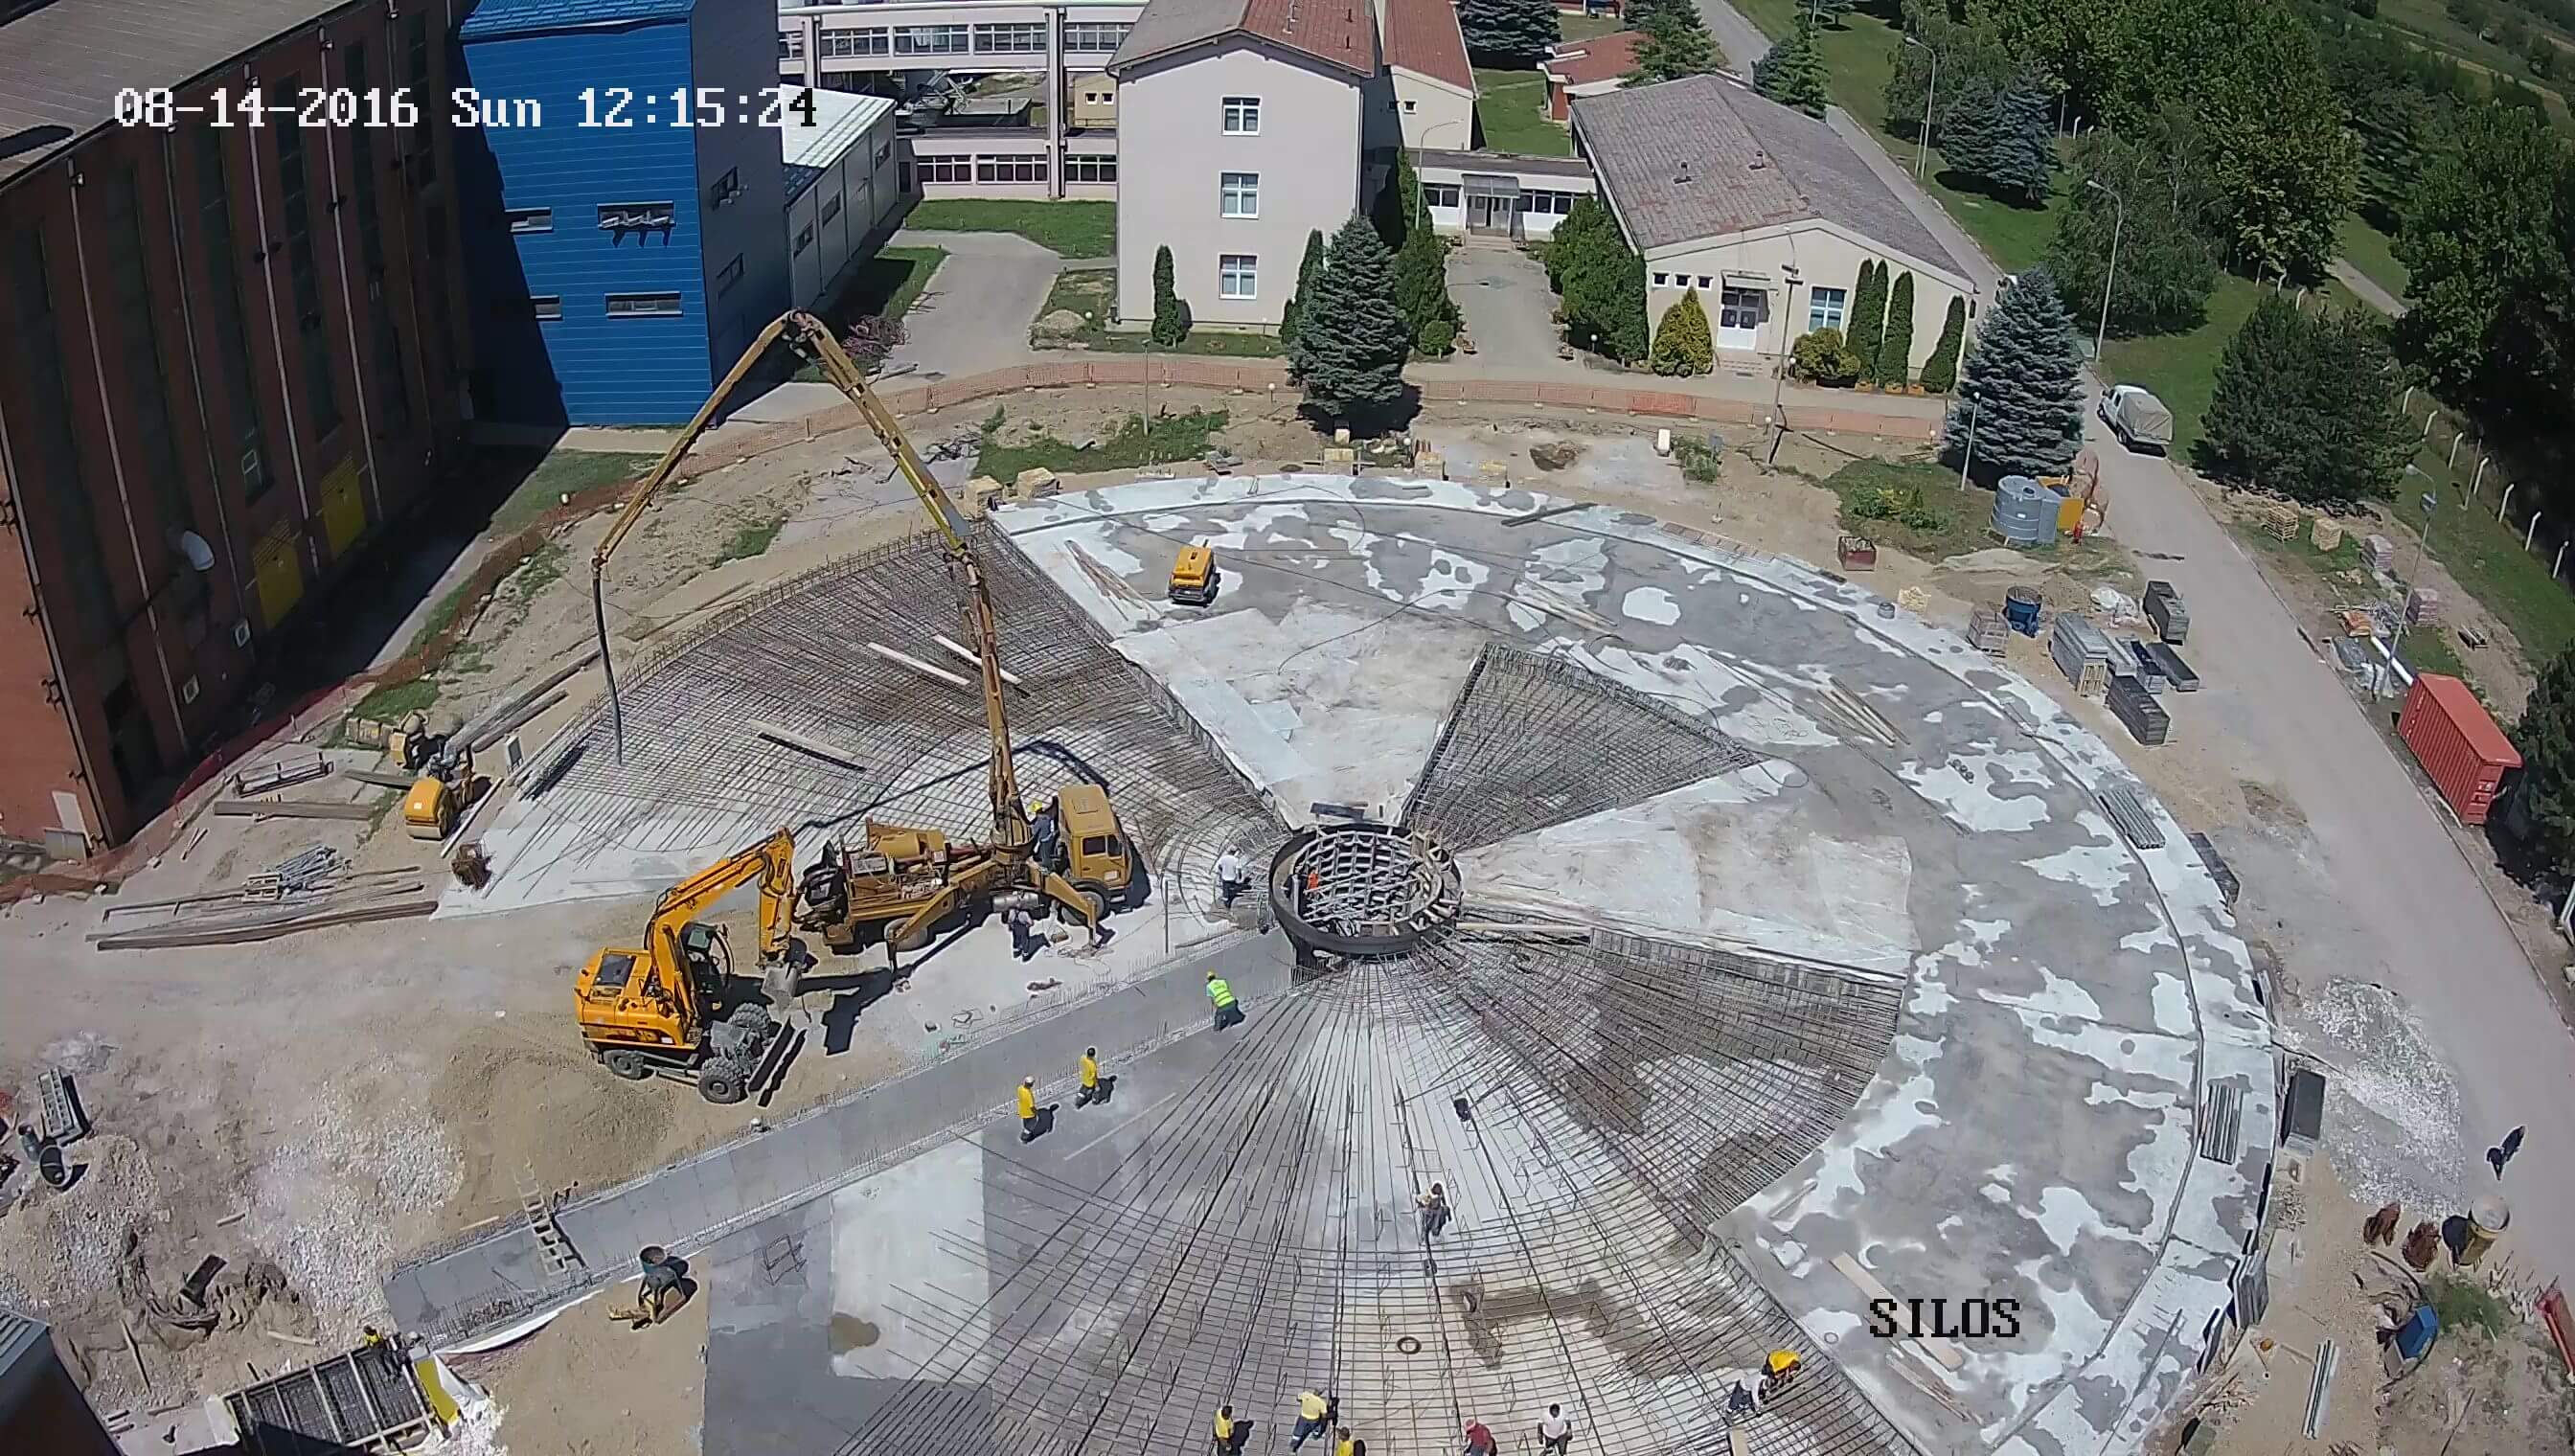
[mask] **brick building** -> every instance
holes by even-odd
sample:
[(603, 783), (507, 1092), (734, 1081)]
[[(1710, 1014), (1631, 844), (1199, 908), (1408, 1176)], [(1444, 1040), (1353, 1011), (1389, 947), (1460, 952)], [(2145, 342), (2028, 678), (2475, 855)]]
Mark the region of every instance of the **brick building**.
[[(0, 833), (74, 852), (127, 837), (159, 809), (203, 751), (243, 727), (282, 630), (422, 495), (460, 445), (466, 314), (450, 188), (449, 41), (465, 0), (57, 0), (9, 6), (0, 27)], [(305, 127), (283, 112), (249, 127), (238, 99), (254, 85), (271, 106), (299, 107), (306, 92), (334, 90)], [(167, 125), (120, 120), (120, 93), (169, 89)], [(409, 126), (382, 99), (400, 86), (419, 103)], [(234, 97), (232, 126), (215, 125), (212, 92)]]

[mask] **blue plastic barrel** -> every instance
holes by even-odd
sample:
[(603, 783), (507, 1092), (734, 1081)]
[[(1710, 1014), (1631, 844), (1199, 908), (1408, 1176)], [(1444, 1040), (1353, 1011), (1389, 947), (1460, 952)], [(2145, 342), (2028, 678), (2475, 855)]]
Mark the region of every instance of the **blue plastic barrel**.
[(2015, 587), (2007, 591), (2004, 603), (2005, 624), (2012, 630), (2026, 636), (2036, 636), (2042, 609), (2042, 598), (2033, 588)]

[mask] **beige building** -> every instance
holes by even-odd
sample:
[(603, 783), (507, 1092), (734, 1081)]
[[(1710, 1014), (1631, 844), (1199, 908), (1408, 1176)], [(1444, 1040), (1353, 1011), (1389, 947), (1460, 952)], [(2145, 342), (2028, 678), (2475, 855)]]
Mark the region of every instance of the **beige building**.
[(1107, 69), (1119, 86), (1118, 318), (1127, 324), (1151, 320), (1155, 254), (1168, 245), (1175, 257), (1175, 288), (1202, 327), (1277, 327), (1293, 286), (1309, 230), (1335, 231), (1362, 203), (1365, 97), (1380, 77), (1377, 29), (1367, 0), (1153, 0)]
[(1971, 319), (1976, 307), (1975, 288), (1948, 253), (1856, 152), (1823, 122), (1774, 103), (1727, 77), (1703, 76), (1572, 99), (1574, 143), (1595, 171), (1603, 198), (1645, 263), (1648, 317), (1654, 323), (1690, 289), (1698, 291), (1720, 353), (1776, 355), (1813, 328), (1844, 327), (1861, 262), (1874, 260), (1915, 277), (1911, 369), (1918, 370), (1937, 342), (1951, 299), (1967, 298)]
[(1476, 84), (1452, 0), (1378, 0), (1379, 30), (1389, 88), (1385, 99), (1394, 109), (1394, 118), (1402, 146), (1418, 150), (1466, 151), (1474, 146)]

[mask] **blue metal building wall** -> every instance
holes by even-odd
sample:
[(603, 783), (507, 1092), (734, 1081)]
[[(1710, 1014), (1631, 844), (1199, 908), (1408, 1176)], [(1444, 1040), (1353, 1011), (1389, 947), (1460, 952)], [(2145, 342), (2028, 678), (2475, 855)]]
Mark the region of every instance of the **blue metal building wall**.
[[(733, 114), (725, 126), (698, 132), (699, 196), (704, 200), (730, 171), (739, 177), (743, 189), (729, 204), (708, 210), (703, 222), (712, 325), (712, 367), (719, 377), (734, 364), (756, 333), (793, 305), (785, 214), (783, 143), (779, 129), (759, 125), (767, 98), (761, 93), (778, 87), (776, 0), (697, 0), (694, 26), (694, 69), (699, 85), (723, 93)], [(737, 255), (745, 260), (744, 278), (728, 289), (715, 292), (717, 277)], [(734, 97), (749, 97), (748, 106), (731, 105)]]
[[(488, 170), (461, 163), (461, 198), (490, 396), (483, 406), (504, 419), (539, 423), (650, 424), (688, 420), (712, 387), (712, 347), (697, 131), (670, 124), (669, 93), (694, 86), (691, 24), (678, 18), (618, 26), (476, 37), (469, 28), (463, 42), (463, 80), (486, 97), (535, 99), (543, 108), (542, 125), (471, 132), (488, 152)], [(671, 203), (674, 226), (653, 232), (609, 232), (597, 226), (602, 205)], [(580, 93), (585, 87), (631, 89), (630, 128), (584, 127)], [(609, 317), (604, 306), (608, 294), (676, 293), (682, 304), (677, 317)], [(502, 211), (551, 207), (551, 232), (511, 234)], [(523, 313), (526, 298), (551, 295), (561, 299), (561, 319), (532, 324)], [(656, 120), (646, 121), (644, 97), (665, 97)], [(774, 22), (762, 40), (774, 48)]]

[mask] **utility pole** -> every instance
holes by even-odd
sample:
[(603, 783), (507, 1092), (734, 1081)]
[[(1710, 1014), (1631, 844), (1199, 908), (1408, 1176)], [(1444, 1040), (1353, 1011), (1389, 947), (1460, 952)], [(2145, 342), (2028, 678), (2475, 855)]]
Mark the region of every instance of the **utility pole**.
[(2111, 196), (2117, 206), (2114, 222), (2113, 243), (2103, 286), (2099, 326), (2096, 331), (2095, 366), (2100, 365), (2106, 338), (2106, 326), (2124, 222), (2124, 198), (2115, 190), (2094, 179), (2086, 179), (2085, 187)]
[(1800, 281), (1799, 269), (1792, 263), (1783, 266), (1782, 271), (1785, 283), (1783, 312), (1779, 321), (1782, 348), (1774, 374), (1773, 422), (1774, 426), (1773, 441), (1765, 464), (1773, 464), (1785, 434), (1783, 403), (1784, 378), (1792, 360), (1789, 331), (1793, 318), (1794, 292)]
[(1977, 392), (1971, 390), (1966, 394), (1970, 409), (1970, 427), (1960, 468), (1959, 487), (1962, 493), (1966, 491), (1976, 432), (1979, 401)]
[(2404, 578), (2406, 596), (2400, 607), (2391, 651), (2401, 646), (2408, 625), (2414, 595), (2428, 550), (2429, 541), (2435, 519), (2438, 500), (2436, 493), (2426, 492), (2420, 496), (2420, 505), (2424, 520), (2418, 542), (2415, 569)]
[(1902, 38), (1905, 45), (1923, 49), (1930, 54), (1930, 70), (1927, 84), (1922, 124), (1917, 136), (1917, 154), (1914, 166), (1914, 176), (1918, 181), (1923, 177), (1926, 164), (1928, 136), (1932, 125), (1933, 100), (1936, 95), (1937, 72), (1940, 61), (1940, 51), (1915, 35), (1907, 34)]

